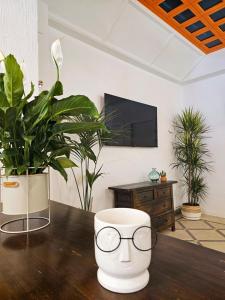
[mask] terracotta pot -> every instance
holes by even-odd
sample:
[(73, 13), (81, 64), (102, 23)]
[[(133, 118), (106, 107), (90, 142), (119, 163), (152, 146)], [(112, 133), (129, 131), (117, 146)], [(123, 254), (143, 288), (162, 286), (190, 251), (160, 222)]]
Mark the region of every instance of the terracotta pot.
[(167, 177), (165, 176), (161, 176), (160, 179), (161, 182), (167, 182)]
[(184, 218), (191, 220), (197, 220), (201, 219), (201, 209), (199, 205), (194, 206), (189, 204), (186, 204), (186, 203), (182, 205), (182, 207), (181, 211)]

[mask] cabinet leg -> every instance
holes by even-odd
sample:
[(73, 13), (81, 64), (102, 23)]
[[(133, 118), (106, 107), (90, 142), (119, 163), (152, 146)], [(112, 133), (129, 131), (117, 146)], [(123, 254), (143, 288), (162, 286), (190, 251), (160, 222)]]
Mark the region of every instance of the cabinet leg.
[(171, 226), (171, 231), (175, 231), (176, 230), (175, 223)]

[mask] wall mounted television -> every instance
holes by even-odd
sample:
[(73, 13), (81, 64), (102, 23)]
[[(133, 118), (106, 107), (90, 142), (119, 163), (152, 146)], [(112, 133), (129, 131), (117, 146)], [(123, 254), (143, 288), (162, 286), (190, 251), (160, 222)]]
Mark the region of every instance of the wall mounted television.
[(106, 119), (106, 124), (107, 128), (115, 133), (113, 138), (105, 143), (105, 145), (112, 146), (120, 146), (143, 147), (158, 147), (157, 128), (157, 107), (133, 101), (112, 95), (108, 94), (104, 94), (104, 107)]

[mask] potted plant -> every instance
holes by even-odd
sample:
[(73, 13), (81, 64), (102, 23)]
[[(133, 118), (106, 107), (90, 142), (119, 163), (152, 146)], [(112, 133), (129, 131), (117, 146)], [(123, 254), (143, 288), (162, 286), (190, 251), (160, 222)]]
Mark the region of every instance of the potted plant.
[(187, 202), (182, 205), (182, 214), (186, 219), (197, 220), (201, 218), (200, 200), (204, 199), (207, 193), (207, 186), (205, 182), (204, 175), (206, 172), (210, 171), (209, 152), (207, 145), (205, 141), (210, 128), (206, 124), (203, 116), (199, 111), (195, 111), (191, 108), (186, 108), (179, 116), (178, 114), (174, 121), (175, 139), (173, 146), (176, 161), (173, 163), (173, 167), (180, 169), (183, 176), (183, 180), (187, 194)]
[(160, 173), (160, 181), (163, 182), (167, 182), (167, 179), (166, 172), (162, 170)]
[[(73, 150), (74, 159), (79, 166), (79, 168), (76, 172), (72, 169), (73, 176), (75, 181), (76, 190), (77, 190), (81, 208), (87, 211), (92, 211), (93, 195), (93, 186), (97, 179), (103, 175), (101, 171), (103, 165), (98, 166), (99, 158), (103, 147), (103, 143), (111, 139), (113, 133), (105, 128), (101, 128), (95, 131), (90, 131), (82, 132), (78, 134), (78, 139), (73, 141), (75, 146)], [(74, 117), (80, 121), (93, 121), (93, 116), (81, 115), (83, 116)], [(105, 116), (101, 113), (99, 116), (99, 121), (105, 124)], [(80, 184), (78, 177), (81, 177)]]
[[(58, 39), (52, 46), (52, 56), (57, 69), (57, 80), (49, 91), (43, 91), (38, 95), (31, 99), (34, 91), (34, 86), (31, 82), (31, 89), (29, 93), (25, 94), (23, 82), (23, 73), (14, 56), (11, 54), (5, 57), (0, 55), (1, 60), (4, 65), (5, 72), (0, 74), (0, 160), (4, 168), (6, 177), (3, 177), (2, 193), (3, 213), (12, 215), (15, 214), (23, 214), (27, 212), (27, 192), (29, 196), (29, 211), (31, 213), (45, 209), (48, 205), (48, 198), (47, 177), (44, 171), (47, 167), (51, 167), (56, 170), (67, 180), (66, 168), (76, 167), (76, 165), (70, 158), (72, 152), (76, 146), (73, 142), (72, 134), (78, 134), (89, 131), (95, 131), (101, 128), (105, 128), (103, 123), (99, 119), (99, 114), (93, 102), (85, 96), (81, 95), (74, 95), (58, 100), (57, 97), (63, 95), (63, 88), (62, 84), (59, 80), (59, 70), (62, 64), (62, 56), (60, 43)], [(83, 115), (91, 116), (91, 120), (72, 119), (72, 117)]]

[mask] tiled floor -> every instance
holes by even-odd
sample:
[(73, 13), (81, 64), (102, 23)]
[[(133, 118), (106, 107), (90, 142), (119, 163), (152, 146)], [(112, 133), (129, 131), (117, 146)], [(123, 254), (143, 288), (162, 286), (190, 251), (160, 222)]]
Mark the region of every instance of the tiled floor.
[(172, 232), (169, 228), (161, 233), (176, 238), (183, 240), (199, 245), (213, 249), (225, 253), (225, 219), (206, 215), (203, 215), (201, 220), (197, 221), (192, 221), (184, 219), (181, 215), (176, 218), (176, 232)]

